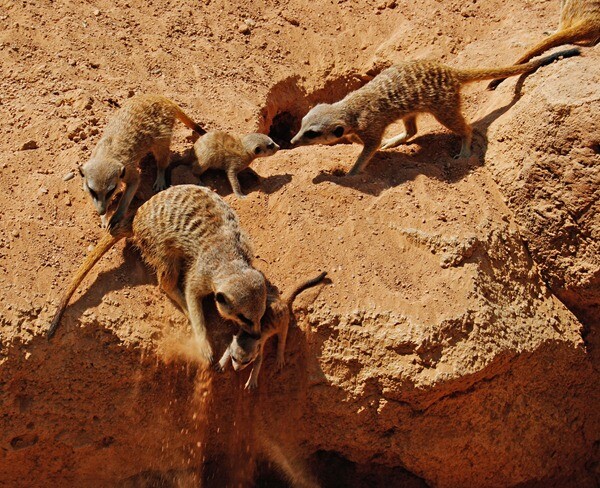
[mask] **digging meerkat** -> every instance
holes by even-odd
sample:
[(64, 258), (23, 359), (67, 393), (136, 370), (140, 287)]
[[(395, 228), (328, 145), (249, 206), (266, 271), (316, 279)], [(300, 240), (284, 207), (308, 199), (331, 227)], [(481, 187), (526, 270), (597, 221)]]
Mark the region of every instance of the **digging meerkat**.
[(262, 364), (264, 347), (269, 338), (275, 335), (278, 336), (276, 366), (279, 371), (285, 364), (285, 349), (289, 325), (292, 311), (291, 307), (296, 296), (306, 289), (313, 287), (323, 281), (327, 273), (323, 272), (316, 277), (298, 284), (287, 297), (268, 296), (266, 310), (261, 322), (261, 332), (260, 339), (243, 331), (235, 335), (218, 363), (218, 369), (223, 371), (230, 359), (235, 371), (242, 370), (255, 361), (253, 368), (245, 387), (251, 389), (258, 387), (258, 377)]
[[(443, 125), (462, 137), (461, 151), (455, 158), (469, 157), (471, 152), (472, 129), (462, 115), (460, 90), (466, 83), (527, 73), (561, 58), (579, 55), (579, 49), (570, 49), (525, 64), (493, 69), (457, 69), (432, 61), (422, 60), (410, 61), (393, 66), (383, 71), (367, 84), (346, 96), (343, 100), (332, 104), (320, 104), (311, 109), (302, 119), (301, 128), (291, 141), (292, 145), (332, 144), (347, 136), (360, 139), (364, 146), (348, 175), (359, 174), (368, 164), (378, 149), (390, 149), (406, 142), (417, 133), (416, 118), (417, 113), (430, 113)], [(383, 135), (387, 126), (399, 119), (404, 120), (405, 132), (382, 142)]]
[(79, 170), (83, 180), (83, 188), (90, 196), (102, 220), (103, 227), (107, 226), (106, 212), (112, 197), (122, 182), (126, 188), (119, 201), (117, 209), (108, 223), (108, 227), (113, 228), (124, 217), (140, 183), (140, 173), (139, 164), (142, 158), (150, 152), (155, 156), (157, 167), (157, 176), (154, 185), (154, 191), (160, 191), (166, 188), (165, 171), (169, 164), (170, 144), (176, 118), (199, 135), (207, 132), (193, 121), (172, 101), (162, 96), (154, 95), (137, 95), (126, 101), (108, 123), (101, 138), (94, 149), (90, 159)]
[(253, 133), (242, 136), (236, 136), (220, 131), (210, 131), (196, 141), (193, 149), (195, 157), (192, 167), (193, 173), (199, 177), (209, 168), (220, 169), (225, 171), (234, 193), (239, 198), (246, 198), (241, 190), (237, 174), (251, 164), (256, 158), (271, 156), (279, 150), (279, 146), (268, 136), (260, 133)]
[(221, 316), (236, 323), (250, 335), (259, 336), (261, 319), (265, 312), (267, 291), (265, 278), (261, 272), (252, 267), (252, 254), (249, 240), (240, 225), (236, 214), (217, 194), (208, 189), (194, 185), (179, 185), (158, 193), (140, 207), (134, 217), (123, 219), (119, 225), (103, 236), (94, 249), (82, 263), (62, 297), (47, 334), (49, 339), (53, 336), (71, 297), (83, 279), (99, 259), (120, 240), (126, 237), (133, 237), (145, 260), (156, 272), (159, 285), (168, 296), (177, 303), (188, 317), (201, 346), (201, 355), (207, 362), (212, 362), (212, 349), (207, 337), (202, 301), (204, 297), (214, 293), (217, 308)]
[[(585, 46), (592, 46), (596, 44), (600, 41), (600, 0), (561, 0), (561, 9), (560, 22), (557, 32), (537, 44), (530, 49), (516, 61), (516, 65), (528, 62), (532, 58), (541, 54), (551, 48), (570, 43)], [(493, 90), (506, 79), (500, 78), (489, 83), (488, 89)]]

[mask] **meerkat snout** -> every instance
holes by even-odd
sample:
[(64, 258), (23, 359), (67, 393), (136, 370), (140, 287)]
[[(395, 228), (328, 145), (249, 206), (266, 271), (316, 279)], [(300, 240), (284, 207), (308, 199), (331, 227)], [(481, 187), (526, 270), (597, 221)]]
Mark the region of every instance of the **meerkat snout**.
[(232, 366), (235, 371), (241, 371), (254, 362), (258, 356), (261, 350), (261, 338), (252, 336), (243, 331), (235, 335), (229, 347), (229, 353), (231, 357)]
[(101, 217), (105, 215), (109, 204), (125, 175), (126, 169), (123, 165), (117, 164), (114, 171), (104, 174), (94, 171), (96, 166), (91, 166), (91, 169), (85, 166), (79, 167), (79, 172), (83, 179), (83, 190), (89, 194), (98, 213)]
[(348, 135), (347, 125), (341, 117), (341, 113), (334, 104), (319, 104), (309, 111), (302, 120), (301, 128), (297, 134), (291, 139), (291, 144), (295, 146), (299, 146), (319, 144), (333, 144), (339, 141), (343, 136)]

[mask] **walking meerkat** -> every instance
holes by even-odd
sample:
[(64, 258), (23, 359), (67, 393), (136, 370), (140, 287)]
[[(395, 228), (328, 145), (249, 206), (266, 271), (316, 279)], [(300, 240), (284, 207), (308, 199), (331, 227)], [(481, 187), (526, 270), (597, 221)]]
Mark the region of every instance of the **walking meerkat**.
[(261, 319), (266, 309), (266, 282), (262, 273), (251, 266), (252, 254), (249, 240), (239, 223), (237, 215), (217, 194), (208, 189), (192, 185), (177, 185), (155, 195), (138, 209), (134, 217), (122, 220), (120, 224), (102, 237), (94, 249), (81, 265), (62, 297), (47, 334), (49, 339), (53, 336), (70, 298), (83, 279), (98, 260), (120, 240), (126, 237), (133, 237), (145, 260), (156, 272), (159, 285), (167, 295), (179, 305), (189, 319), (193, 330), (201, 345), (201, 356), (212, 363), (212, 349), (207, 337), (202, 301), (203, 297), (214, 293), (217, 308), (221, 316), (235, 322), (250, 335), (259, 336)]
[(305, 290), (322, 282), (327, 273), (323, 272), (319, 275), (296, 286), (287, 297), (268, 296), (266, 310), (261, 322), (261, 334), (259, 338), (242, 331), (235, 335), (218, 363), (218, 369), (224, 371), (230, 358), (235, 371), (240, 371), (256, 360), (245, 387), (251, 389), (256, 388), (258, 384), (258, 377), (262, 364), (264, 347), (269, 338), (277, 334), (278, 338), (276, 364), (278, 371), (286, 364), (284, 356), (288, 330), (292, 311), (292, 304), (296, 296)]
[(162, 96), (154, 95), (139, 95), (128, 99), (108, 123), (101, 138), (94, 149), (89, 161), (80, 167), (84, 191), (89, 193), (98, 212), (101, 216), (103, 228), (107, 225), (106, 211), (111, 199), (122, 182), (126, 186), (119, 203), (107, 226), (114, 227), (123, 218), (140, 184), (140, 173), (139, 164), (141, 159), (150, 152), (154, 155), (157, 166), (157, 176), (153, 187), (156, 192), (166, 188), (165, 171), (169, 163), (171, 138), (176, 118), (199, 135), (207, 132), (193, 121), (172, 101)]
[(199, 177), (209, 168), (225, 170), (233, 191), (238, 198), (246, 198), (241, 189), (237, 174), (251, 164), (254, 159), (273, 155), (278, 151), (279, 147), (271, 138), (264, 134), (254, 133), (239, 137), (220, 131), (210, 131), (196, 141), (193, 148), (195, 159), (192, 168), (193, 173)]
[[(597, 44), (600, 40), (600, 0), (561, 0), (561, 13), (559, 26), (557, 32), (547, 38), (534, 46), (518, 59), (516, 64), (522, 64), (550, 49), (565, 44), (576, 44), (584, 46), (591, 46)], [(506, 78), (500, 78), (489, 83), (488, 89), (493, 90)]]
[[(460, 90), (464, 84), (483, 80), (516, 75), (533, 71), (560, 58), (578, 55), (580, 50), (572, 49), (521, 65), (492, 69), (456, 69), (434, 61), (422, 60), (408, 61), (391, 67), (383, 71), (363, 87), (349, 94), (342, 100), (332, 104), (320, 104), (311, 109), (302, 119), (301, 128), (291, 141), (295, 146), (336, 143), (344, 136), (360, 139), (364, 147), (348, 175), (354, 175), (362, 171), (368, 164), (377, 150), (393, 148), (407, 141), (417, 133), (416, 118), (417, 113), (431, 113), (439, 122), (462, 138), (461, 151), (455, 158), (469, 157), (471, 150), (472, 129), (462, 115)], [(382, 142), (383, 135), (387, 126), (401, 118), (405, 126), (405, 132)]]

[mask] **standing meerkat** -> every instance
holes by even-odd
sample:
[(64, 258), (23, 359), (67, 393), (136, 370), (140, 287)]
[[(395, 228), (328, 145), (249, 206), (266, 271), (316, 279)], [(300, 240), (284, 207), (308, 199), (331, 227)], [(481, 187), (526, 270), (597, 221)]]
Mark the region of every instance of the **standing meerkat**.
[(261, 334), (259, 338), (242, 331), (235, 335), (218, 363), (218, 368), (223, 371), (230, 359), (235, 371), (242, 370), (256, 360), (245, 387), (251, 389), (256, 388), (258, 384), (258, 377), (262, 364), (264, 347), (269, 338), (274, 335), (278, 335), (276, 366), (279, 371), (285, 364), (285, 359), (284, 355), (287, 336), (292, 310), (292, 304), (296, 296), (303, 291), (322, 282), (327, 273), (323, 272), (316, 277), (298, 284), (287, 297), (269, 296), (267, 300), (267, 307), (261, 322)]
[[(302, 120), (301, 129), (291, 141), (295, 146), (336, 143), (344, 136), (359, 139), (365, 146), (348, 175), (358, 174), (366, 167), (378, 149), (389, 149), (406, 142), (417, 133), (416, 118), (417, 113), (431, 113), (439, 122), (462, 138), (461, 151), (455, 158), (469, 157), (471, 152), (472, 129), (462, 115), (460, 89), (468, 83), (531, 72), (560, 58), (578, 55), (580, 50), (572, 49), (525, 64), (495, 69), (456, 69), (434, 61), (420, 60), (410, 61), (393, 66), (383, 71), (363, 87), (349, 94), (341, 101), (331, 104), (320, 104), (311, 109)], [(387, 126), (401, 118), (405, 126), (405, 132), (382, 142), (383, 135)]]
[(185, 125), (200, 135), (207, 132), (193, 121), (172, 101), (164, 97), (156, 95), (137, 95), (126, 101), (108, 123), (101, 138), (94, 149), (89, 161), (80, 167), (84, 191), (89, 193), (98, 212), (101, 216), (103, 227), (107, 225), (106, 211), (112, 197), (122, 181), (125, 186), (125, 190), (119, 202), (117, 209), (110, 219), (108, 226), (112, 228), (123, 218), (140, 184), (140, 173), (139, 164), (142, 158), (150, 152), (154, 155), (157, 166), (157, 176), (153, 187), (156, 192), (166, 188), (165, 171), (169, 164), (170, 145), (175, 119), (179, 120)]
[[(597, 44), (600, 40), (600, 0), (561, 0), (561, 13), (559, 26), (557, 32), (550, 36), (533, 47), (517, 60), (516, 64), (520, 64), (525, 63), (534, 57), (539, 55), (551, 48), (570, 43), (585, 46), (591, 46)], [(500, 78), (489, 83), (488, 89), (493, 90), (506, 78)]]
[(266, 307), (266, 283), (263, 274), (251, 266), (252, 254), (249, 240), (240, 225), (236, 214), (217, 194), (208, 189), (192, 185), (179, 185), (158, 193), (140, 207), (134, 217), (125, 219), (110, 233), (106, 233), (80, 267), (62, 297), (47, 334), (49, 339), (53, 336), (70, 298), (83, 279), (98, 260), (120, 240), (126, 237), (133, 237), (145, 260), (156, 272), (159, 285), (168, 296), (177, 303), (188, 317), (201, 346), (201, 356), (212, 363), (212, 348), (207, 338), (204, 314), (202, 308), (202, 298), (214, 293), (217, 308), (221, 316), (236, 323), (250, 335), (260, 335), (260, 322)]
[(251, 164), (254, 159), (273, 155), (278, 151), (279, 147), (271, 138), (264, 134), (254, 133), (239, 137), (220, 131), (210, 131), (194, 143), (195, 160), (192, 167), (193, 173), (199, 177), (209, 168), (225, 170), (233, 191), (238, 198), (246, 198), (241, 190), (237, 174)]

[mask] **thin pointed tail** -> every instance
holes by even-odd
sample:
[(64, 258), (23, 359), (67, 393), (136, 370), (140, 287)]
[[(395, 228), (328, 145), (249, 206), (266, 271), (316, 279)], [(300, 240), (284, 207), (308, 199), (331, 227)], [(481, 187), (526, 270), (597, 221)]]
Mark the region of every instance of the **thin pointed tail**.
[(315, 277), (309, 280), (303, 282), (296, 286), (285, 300), (285, 301), (290, 308), (294, 300), (298, 294), (307, 289), (315, 286), (324, 280), (328, 272), (323, 272)]
[(574, 48), (555, 53), (537, 60), (526, 63), (507, 67), (486, 69), (459, 70), (458, 77), (462, 84), (490, 79), (504, 78), (534, 71), (540, 67), (548, 65), (560, 59), (576, 56), (580, 55), (580, 49)]
[(131, 224), (131, 219), (128, 219), (117, 228), (110, 233), (105, 233), (88, 256), (85, 259), (73, 277), (67, 289), (64, 293), (47, 332), (47, 336), (48, 340), (52, 338), (58, 327), (62, 316), (68, 304), (71, 297), (87, 274), (104, 254), (108, 251), (119, 241), (124, 238), (132, 235)]

